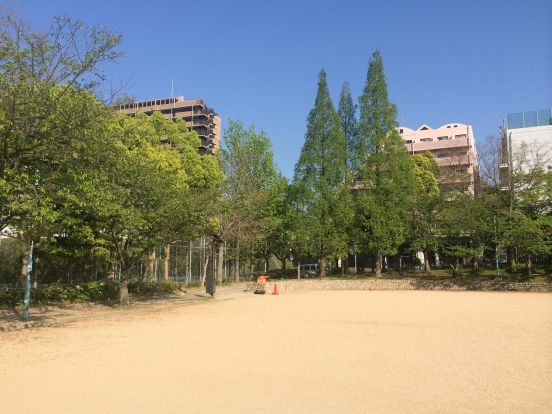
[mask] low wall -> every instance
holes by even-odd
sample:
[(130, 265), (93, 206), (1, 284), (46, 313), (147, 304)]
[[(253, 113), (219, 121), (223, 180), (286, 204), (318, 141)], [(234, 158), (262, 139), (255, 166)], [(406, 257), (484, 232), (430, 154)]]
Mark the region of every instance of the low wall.
[[(499, 279), (485, 280), (454, 279), (438, 280), (428, 280), (412, 278), (398, 279), (379, 279), (371, 278), (357, 280), (323, 279), (282, 280), (267, 282), (265, 288), (267, 293), (273, 292), (275, 282), (279, 291), (310, 290), (440, 290), (463, 291), (509, 291), (532, 292), (552, 292), (552, 283), (548, 282), (537, 283), (533, 282), (522, 282), (504, 281)], [(247, 291), (254, 291), (257, 285), (254, 283), (247, 283)]]

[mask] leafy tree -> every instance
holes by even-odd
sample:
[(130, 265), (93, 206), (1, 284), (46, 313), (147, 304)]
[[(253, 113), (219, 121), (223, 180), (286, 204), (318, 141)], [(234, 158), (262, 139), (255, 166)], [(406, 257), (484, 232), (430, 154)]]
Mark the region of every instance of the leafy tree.
[(165, 147), (177, 153), (183, 170), (186, 172), (188, 189), (184, 195), (176, 193), (171, 197), (167, 198), (164, 204), (165, 208), (154, 215), (150, 223), (159, 231), (159, 240), (153, 240), (149, 248), (150, 258), (158, 245), (165, 244), (165, 257), (164, 278), (168, 278), (168, 263), (170, 251), (170, 244), (180, 240), (188, 241), (196, 239), (205, 234), (212, 235), (215, 230), (215, 219), (220, 199), (220, 188), (223, 178), (219, 163), (216, 157), (208, 156), (201, 156), (197, 150), (200, 144), (199, 138), (195, 132), (188, 129), (182, 119), (175, 122), (165, 119), (161, 113), (156, 112), (151, 116), (146, 118), (155, 130), (154, 139)]
[[(496, 217), (499, 242), (507, 248), (510, 270), (515, 272), (517, 268), (518, 253), (525, 255), (528, 261), (528, 270), (531, 266), (530, 261), (537, 251), (543, 253), (547, 251), (547, 239), (540, 236), (541, 232), (547, 228), (546, 220), (552, 210), (552, 174), (546, 171), (546, 167), (552, 160), (552, 152), (547, 146), (539, 144), (524, 144), (509, 151), (503, 145), (506, 140), (506, 131), (502, 130), (502, 140), (493, 137), (489, 137), (482, 148), (480, 157), (481, 161), (481, 169), (485, 184), (484, 193), (486, 201)], [(505, 163), (508, 167), (506, 171), (500, 168)], [(528, 242), (535, 242), (534, 247), (529, 247)]]
[(436, 228), (439, 204), (441, 200), (441, 195), (437, 181), (436, 176), (439, 172), (437, 162), (431, 153), (418, 154), (413, 156), (413, 161), (414, 165), (413, 170), (416, 180), (416, 190), (414, 206), (412, 214), (412, 218), (409, 243), (412, 249), (416, 252), (421, 251), (424, 256), (424, 271), (429, 274), (431, 270), (429, 259), (430, 252), (435, 252), (439, 242), (439, 237), (436, 231)]
[(510, 234), (515, 243), (519, 254), (527, 256), (527, 271), (529, 276), (532, 276), (533, 264), (533, 259), (536, 255), (543, 254), (548, 254), (552, 253), (552, 218), (548, 215), (540, 215), (535, 217), (531, 217), (515, 211), (513, 219), (513, 226)]
[(321, 277), (325, 276), (327, 258), (347, 253), (347, 228), (352, 219), (351, 199), (347, 181), (347, 143), (341, 128), (339, 117), (331, 100), (324, 70), (319, 73), (318, 88), (314, 108), (309, 112), (304, 145), (295, 168), (292, 193), (296, 196), (294, 203), (307, 229), (311, 243), (310, 250), (320, 258)]
[(359, 142), (355, 152), (355, 159), (360, 167), (356, 180), (357, 216), (361, 239), (368, 250), (374, 252), (376, 264), (375, 269), (376, 276), (381, 277), (382, 254), (396, 254), (399, 246), (405, 241), (416, 184), (411, 159), (397, 130), (396, 107), (389, 102), (382, 58), (380, 52), (376, 50), (370, 59), (366, 84), (362, 95), (359, 99), (360, 112), (359, 129)]
[(517, 254), (525, 257), (529, 276), (532, 274), (533, 258), (541, 254), (550, 254), (552, 249), (552, 174), (537, 166), (524, 172), (514, 178), (523, 180), (526, 185), (520, 187), (516, 195), (515, 208), (504, 224), (508, 225), (507, 240), (508, 244), (514, 246)]
[(272, 217), (272, 226), (266, 238), (262, 244), (264, 254), (262, 254), (266, 266), (268, 269), (268, 260), (273, 254), (281, 263), (283, 269), (286, 269), (286, 261), (290, 253), (290, 248), (288, 240), (289, 232), (289, 228), (288, 223), (290, 206), (287, 202), (287, 195), (288, 183), (286, 178), (280, 175), (271, 188), (269, 199), (269, 216)]
[[(95, 121), (97, 105), (84, 92), (93, 90), (103, 79), (101, 68), (102, 64), (116, 60), (121, 54), (116, 49), (121, 37), (98, 26), (87, 28), (81, 22), (65, 17), (56, 17), (47, 32), (35, 32), (17, 16), (8, 12), (0, 17), (0, 146), (2, 150), (0, 154), (0, 229), (10, 228), (30, 245), (30, 241), (46, 234), (47, 229), (58, 217), (55, 198), (56, 189), (60, 187), (60, 173), (67, 158), (61, 156), (69, 141)], [(26, 264), (23, 263), (22, 273), (26, 273)]]
[(454, 259), (450, 264), (454, 278), (458, 276), (463, 257), (472, 257), (472, 268), (475, 273), (477, 269), (477, 258), (485, 248), (485, 241), (489, 239), (489, 234), (492, 234), (492, 219), (487, 208), (480, 198), (475, 198), (467, 194), (456, 192), (449, 192), (444, 195), (443, 200), (438, 211), (437, 226), (439, 233), (439, 252), (443, 255)]
[[(285, 188), (285, 180), (275, 165), (269, 137), (263, 132), (257, 133), (253, 127), (245, 129), (240, 121), (230, 121), (224, 133), (226, 148), (221, 151), (221, 163), (225, 178), (223, 185), (223, 195), (219, 223), (219, 237), (223, 240), (228, 240), (236, 242), (236, 251), (235, 280), (239, 281), (239, 273), (241, 266), (240, 257), (247, 253), (251, 255), (263, 245), (265, 245), (270, 234), (278, 226), (278, 220), (276, 216), (277, 206), (281, 201), (282, 188)], [(219, 264), (221, 260), (223, 250), (219, 248)], [(222, 279), (222, 269), (219, 269), (218, 280)]]
[(286, 236), (290, 251), (295, 259), (297, 267), (297, 278), (300, 279), (301, 274), (300, 270), (302, 258), (308, 255), (312, 252), (312, 229), (316, 224), (317, 217), (313, 214), (306, 214), (307, 205), (301, 193), (302, 189), (293, 183), (288, 188), (286, 196), (287, 204), (289, 207), (286, 212), (285, 221)]

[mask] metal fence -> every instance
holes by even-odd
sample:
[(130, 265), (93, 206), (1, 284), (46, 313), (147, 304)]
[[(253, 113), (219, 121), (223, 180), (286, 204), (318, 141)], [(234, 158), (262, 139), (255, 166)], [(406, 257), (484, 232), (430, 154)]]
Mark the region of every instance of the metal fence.
[[(217, 248), (208, 237), (202, 237), (196, 240), (185, 243), (174, 243), (170, 245), (168, 260), (166, 260), (165, 253), (165, 249), (160, 247), (155, 250), (155, 257), (153, 265), (154, 270), (152, 280), (163, 280), (166, 272), (169, 280), (183, 283), (186, 285), (199, 285), (203, 276), (209, 277), (216, 276), (216, 270), (219, 259)], [(233, 280), (234, 256), (234, 248), (230, 245), (224, 243), (223, 254), (223, 281)], [(142, 279), (147, 278), (147, 262), (143, 260), (137, 264), (135, 270), (131, 273), (131, 278)], [(115, 269), (115, 280), (120, 280), (120, 270), (117, 266)]]

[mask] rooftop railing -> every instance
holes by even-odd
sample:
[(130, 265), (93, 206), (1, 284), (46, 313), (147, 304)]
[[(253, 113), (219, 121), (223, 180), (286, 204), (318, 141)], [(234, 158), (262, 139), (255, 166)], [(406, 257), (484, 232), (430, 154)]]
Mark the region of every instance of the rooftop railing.
[(552, 109), (542, 109), (544, 110), (529, 111), (525, 112), (511, 113), (507, 114), (507, 129), (511, 129), (526, 128), (531, 127), (552, 125)]

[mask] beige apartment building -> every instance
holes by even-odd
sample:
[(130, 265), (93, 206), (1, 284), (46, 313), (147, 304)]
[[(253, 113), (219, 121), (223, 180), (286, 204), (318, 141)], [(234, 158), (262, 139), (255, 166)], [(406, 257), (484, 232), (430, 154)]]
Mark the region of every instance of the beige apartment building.
[(432, 152), (440, 168), (439, 184), (441, 188), (458, 191), (473, 195), (478, 191), (480, 182), (477, 153), (472, 126), (453, 122), (434, 129), (425, 124), (415, 130), (404, 127), (399, 127), (399, 132), (409, 151), (412, 155), (427, 152)]
[(150, 115), (155, 111), (161, 112), (166, 118), (174, 120), (179, 119), (183, 119), (188, 127), (195, 131), (199, 136), (201, 140), (200, 152), (203, 154), (214, 154), (220, 149), (221, 137), (221, 118), (200, 99), (192, 99), (186, 100), (181, 96), (159, 99), (147, 101), (139, 101), (119, 106), (116, 110), (127, 115), (133, 115), (139, 113), (143, 113)]

